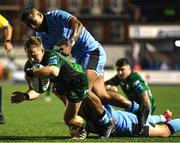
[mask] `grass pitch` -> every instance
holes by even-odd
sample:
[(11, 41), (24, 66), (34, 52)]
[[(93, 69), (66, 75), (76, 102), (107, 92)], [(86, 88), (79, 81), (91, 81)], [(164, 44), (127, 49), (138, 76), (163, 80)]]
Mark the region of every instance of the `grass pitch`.
[[(0, 126), (0, 141), (5, 142), (65, 142), (73, 142), (73, 141), (77, 142), (77, 140), (71, 140), (68, 133), (68, 129), (65, 125), (63, 121), (63, 117), (64, 107), (62, 103), (58, 98), (53, 95), (50, 97), (52, 98), (51, 102), (45, 102), (45, 95), (42, 94), (39, 98), (33, 101), (26, 101), (19, 104), (11, 104), (10, 99), (12, 92), (19, 90), (20, 91), (26, 91), (27, 88), (25, 84), (3, 84), (3, 112), (5, 116), (6, 123)], [(163, 113), (166, 109), (170, 109), (173, 113), (173, 118), (180, 118), (180, 90), (179, 86), (152, 86), (152, 91), (155, 97), (157, 106), (155, 114), (159, 114)], [(168, 138), (111, 138), (106, 140), (102, 140), (98, 139), (96, 135), (90, 133), (90, 138), (78, 142), (140, 142), (180, 142), (180, 132)]]

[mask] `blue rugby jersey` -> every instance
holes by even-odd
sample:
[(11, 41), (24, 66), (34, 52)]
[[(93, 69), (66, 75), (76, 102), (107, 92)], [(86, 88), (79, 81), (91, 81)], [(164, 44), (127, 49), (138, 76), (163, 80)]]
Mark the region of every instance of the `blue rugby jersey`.
[[(69, 13), (62, 10), (54, 10), (46, 13), (45, 16), (47, 20), (48, 30), (48, 32), (36, 32), (36, 35), (41, 37), (43, 42), (43, 45), (45, 49), (52, 49), (54, 45), (57, 45), (59, 41), (60, 41), (63, 39), (68, 39), (72, 31), (70, 30), (72, 29), (67, 28), (68, 23), (70, 19), (73, 15), (72, 15)], [(87, 31), (85, 27), (84, 26), (82, 32), (80, 36), (77, 40), (75, 44), (72, 49), (72, 55), (77, 61), (86, 53), (90, 51), (92, 51), (99, 47), (100, 51), (103, 51), (103, 49), (99, 42), (95, 40), (91, 34)]]
[(110, 113), (110, 114), (113, 118), (115, 123), (116, 129), (115, 136), (135, 136), (134, 131), (136, 128), (138, 124), (138, 121), (137, 116), (129, 112), (117, 110), (113, 109), (110, 105), (104, 105), (105, 108), (104, 108), (106, 111)]

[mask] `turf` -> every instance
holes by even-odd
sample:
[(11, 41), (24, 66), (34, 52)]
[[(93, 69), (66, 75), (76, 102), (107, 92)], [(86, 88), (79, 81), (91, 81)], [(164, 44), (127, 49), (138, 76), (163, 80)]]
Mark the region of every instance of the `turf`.
[[(45, 95), (42, 95), (37, 99), (33, 101), (26, 101), (22, 103), (18, 104), (11, 104), (10, 99), (12, 92), (18, 90), (22, 91), (26, 91), (27, 87), (23, 84), (3, 84), (3, 112), (5, 116), (6, 122), (4, 125), (0, 125), (0, 141), (5, 142), (65, 142), (70, 142), (74, 141), (77, 142), (77, 140), (71, 140), (68, 133), (68, 129), (65, 125), (63, 121), (63, 115), (64, 107), (61, 101), (56, 97), (52, 94), (52, 102), (45, 102)], [(157, 107), (155, 113), (159, 114), (164, 112), (165, 109), (169, 109), (173, 111), (173, 117), (180, 117), (180, 88), (177, 86), (152, 86), (152, 91), (156, 99)], [(89, 138), (82, 142), (180, 142), (180, 132), (168, 138), (114, 138), (103, 140), (98, 139), (96, 135), (90, 134)]]

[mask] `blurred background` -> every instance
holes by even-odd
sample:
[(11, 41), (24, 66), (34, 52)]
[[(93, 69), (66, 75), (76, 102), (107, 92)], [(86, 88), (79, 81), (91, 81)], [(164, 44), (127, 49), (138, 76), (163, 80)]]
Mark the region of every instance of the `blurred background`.
[(106, 51), (108, 59), (107, 60), (105, 75), (105, 80), (116, 73), (114, 66), (115, 63), (118, 58), (127, 57), (132, 65), (133, 69), (139, 71), (149, 83), (156, 84), (180, 84), (180, 76), (179, 72), (180, 68), (180, 46), (180, 0), (12, 0), (0, 0), (0, 14), (7, 18), (13, 28), (13, 35), (12, 42), (14, 46), (13, 51), (9, 54), (6, 53), (3, 47), (3, 36), (1, 32), (0, 37), (0, 80), (7, 80), (13, 82), (24, 82), (23, 66), (26, 60), (26, 58), (23, 47), (25, 41), (29, 35), (34, 33), (21, 22), (20, 17), (21, 10), (26, 6), (32, 5), (42, 12), (55, 9), (61, 9), (70, 12), (79, 18), (79, 19), (92, 35), (102, 44)]

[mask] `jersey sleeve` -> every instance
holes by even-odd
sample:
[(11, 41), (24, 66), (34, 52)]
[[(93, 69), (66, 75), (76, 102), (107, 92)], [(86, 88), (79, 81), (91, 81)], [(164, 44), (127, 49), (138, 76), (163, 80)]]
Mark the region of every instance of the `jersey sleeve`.
[(55, 66), (59, 68), (61, 67), (60, 61), (60, 57), (58, 55), (58, 53), (57, 55), (54, 51), (53, 53), (49, 54), (49, 56), (47, 60), (47, 65), (51, 66), (51, 65)]
[(111, 85), (118, 86), (119, 85), (121, 80), (120, 79), (117, 74), (115, 76), (105, 82), (105, 85)]
[(56, 10), (52, 13), (55, 18), (56, 16), (57, 23), (60, 23), (62, 26), (67, 27), (68, 27), (68, 23), (71, 18), (72, 17), (74, 16), (69, 13), (65, 11), (61, 10)]
[(134, 90), (137, 94), (140, 94), (147, 90), (148, 90), (146, 82), (144, 81), (140, 75), (137, 74), (133, 76), (132, 79), (132, 86)]
[(0, 28), (7, 27), (9, 24), (8, 20), (6, 19), (1, 15), (0, 16)]

